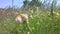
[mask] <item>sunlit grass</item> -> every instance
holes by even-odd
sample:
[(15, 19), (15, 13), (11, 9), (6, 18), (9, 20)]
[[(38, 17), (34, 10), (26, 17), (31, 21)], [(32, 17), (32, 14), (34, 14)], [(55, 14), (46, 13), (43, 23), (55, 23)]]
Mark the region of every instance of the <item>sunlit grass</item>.
[[(46, 12), (40, 12), (38, 13), (33, 13), (32, 16), (34, 18), (29, 18), (29, 27), (30, 27), (32, 31), (30, 31), (26, 23), (23, 23), (19, 24), (15, 22), (15, 17), (11, 16), (5, 19), (1, 20), (0, 21), (0, 34), (27, 34), (29, 32), (31, 34), (60, 34), (60, 16), (56, 18), (53, 19), (49, 16), (48, 16)], [(54, 17), (55, 17), (55, 16), (54, 15)]]

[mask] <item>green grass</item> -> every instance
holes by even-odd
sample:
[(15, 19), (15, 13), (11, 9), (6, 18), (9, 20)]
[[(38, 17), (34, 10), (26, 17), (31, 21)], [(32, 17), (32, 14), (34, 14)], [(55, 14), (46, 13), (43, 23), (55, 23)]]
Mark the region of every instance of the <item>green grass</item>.
[(33, 15), (33, 19), (31, 18), (29, 18), (29, 27), (30, 27), (32, 31), (30, 31), (26, 23), (19, 24), (15, 22), (15, 17), (12, 16), (2, 20), (0, 20), (0, 34), (28, 34), (26, 33), (30, 32), (30, 34), (60, 34), (60, 16), (57, 18), (52, 19), (51, 17), (46, 14), (48, 13), (43, 12), (37, 13), (39, 14), (35, 13)]

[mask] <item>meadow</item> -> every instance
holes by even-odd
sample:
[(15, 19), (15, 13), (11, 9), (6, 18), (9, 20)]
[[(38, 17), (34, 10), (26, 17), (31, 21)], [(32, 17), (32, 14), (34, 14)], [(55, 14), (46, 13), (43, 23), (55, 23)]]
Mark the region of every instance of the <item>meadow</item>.
[[(52, 19), (51, 15), (50, 17), (48, 14), (49, 11), (43, 12), (45, 11), (34, 12), (36, 13), (30, 13), (32, 14), (32, 18), (29, 18), (29, 24), (28, 24), (31, 29), (32, 30), (29, 29), (26, 23), (26, 22), (19, 24), (20, 23), (16, 23), (15, 19), (17, 15), (10, 15), (6, 16), (5, 14), (3, 15), (0, 14), (0, 34), (60, 34), (60, 12), (59, 12), (60, 10), (54, 12), (59, 13), (59, 14), (58, 17), (55, 13)], [(1, 18), (1, 16), (2, 16), (2, 17)]]

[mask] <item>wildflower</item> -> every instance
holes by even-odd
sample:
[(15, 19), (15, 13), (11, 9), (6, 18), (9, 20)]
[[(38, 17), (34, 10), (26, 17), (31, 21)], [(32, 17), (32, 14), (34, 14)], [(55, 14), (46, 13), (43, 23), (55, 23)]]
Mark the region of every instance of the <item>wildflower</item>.
[(30, 32), (27, 33), (30, 34)]
[(56, 13), (57, 16), (59, 16), (59, 13)]
[(31, 14), (30, 17), (31, 18), (33, 19), (33, 16)]
[(50, 12), (48, 12), (48, 16), (50, 16)]

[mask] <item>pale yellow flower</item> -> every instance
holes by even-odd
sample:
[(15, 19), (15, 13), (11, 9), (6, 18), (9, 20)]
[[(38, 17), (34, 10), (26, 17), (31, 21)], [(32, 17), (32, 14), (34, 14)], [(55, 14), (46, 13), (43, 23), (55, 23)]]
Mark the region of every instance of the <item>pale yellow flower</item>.
[(30, 34), (30, 32), (27, 32), (27, 34)]
[(55, 14), (58, 16), (60, 15), (59, 13), (58, 13)]

